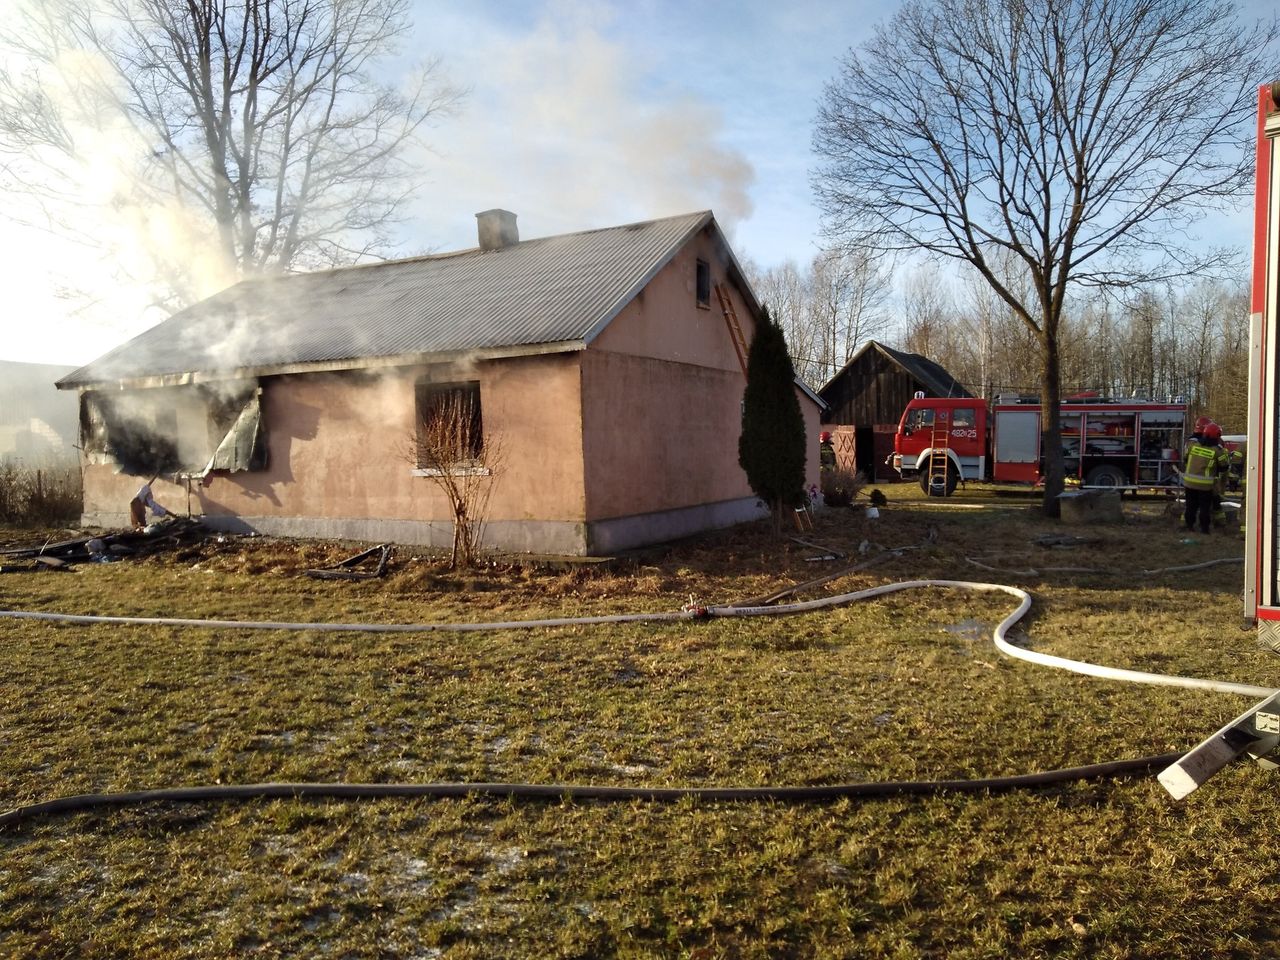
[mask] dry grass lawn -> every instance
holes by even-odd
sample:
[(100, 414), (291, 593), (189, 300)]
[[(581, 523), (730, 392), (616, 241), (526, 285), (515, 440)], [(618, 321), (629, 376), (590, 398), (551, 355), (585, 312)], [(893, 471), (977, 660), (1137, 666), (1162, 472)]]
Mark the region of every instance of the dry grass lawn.
[[(490, 800), (263, 801), (141, 806), (33, 820), (0, 832), (0, 955), (6, 958), (939, 957), (1237, 958), (1275, 956), (1275, 774), (1240, 762), (1177, 804), (1148, 776), (1015, 792), (803, 804)], [(1013, 605), (1009, 598), (934, 589), (797, 617), (455, 634), (383, 635), (0, 621), (0, 811), (60, 795), (184, 785), (276, 781), (577, 783), (654, 786), (779, 785), (1001, 776), (1188, 749), (1249, 704), (1237, 697), (1092, 679), (1002, 658), (989, 630)], [(72, 572), (0, 575), (0, 608), (82, 613), (320, 622), (448, 622), (657, 611), (764, 596), (903, 545), (919, 547), (800, 594), (806, 598), (912, 578), (995, 580), (1026, 586), (1036, 598), (1022, 641), (1040, 651), (1117, 666), (1280, 686), (1280, 658), (1260, 652), (1240, 622), (1241, 567), (1228, 565), (1188, 574), (1141, 571), (1242, 554), (1240, 537), (1220, 534), (1190, 545), (1160, 505), (1127, 504), (1124, 526), (1070, 528), (1042, 521), (1031, 502), (971, 492), (945, 505), (920, 502), (914, 488), (892, 487), (880, 520), (829, 510), (805, 539), (849, 556), (810, 563), (822, 551), (749, 526), (674, 545), (619, 564), (560, 567), (505, 563), (449, 576), (438, 560), (401, 547), (386, 578), (356, 583), (308, 580), (299, 571), (350, 556), (361, 545), (218, 538), (143, 559), (80, 566)], [(1039, 547), (1043, 535), (1093, 537), (1087, 545)], [(43, 538), (14, 530), (0, 535), (10, 546)]]

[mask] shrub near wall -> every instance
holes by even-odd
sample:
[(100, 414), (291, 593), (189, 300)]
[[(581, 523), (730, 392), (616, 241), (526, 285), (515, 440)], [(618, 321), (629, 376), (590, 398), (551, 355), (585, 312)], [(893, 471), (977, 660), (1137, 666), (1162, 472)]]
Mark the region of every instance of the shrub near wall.
[(78, 521), (83, 508), (83, 494), (81, 473), (77, 465), (64, 463), (33, 466), (14, 460), (0, 461), (0, 521), (10, 525), (27, 526)]
[(849, 507), (865, 484), (864, 475), (840, 467), (826, 468), (821, 473), (821, 490), (825, 505), (833, 507)]

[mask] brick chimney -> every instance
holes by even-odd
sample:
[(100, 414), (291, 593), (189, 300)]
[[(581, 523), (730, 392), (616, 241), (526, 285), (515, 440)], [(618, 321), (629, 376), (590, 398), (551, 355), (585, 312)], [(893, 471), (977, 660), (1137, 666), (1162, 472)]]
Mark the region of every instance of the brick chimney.
[(519, 239), (515, 214), (509, 211), (495, 208), (477, 214), (479, 247), (483, 250), (497, 250), (518, 243)]

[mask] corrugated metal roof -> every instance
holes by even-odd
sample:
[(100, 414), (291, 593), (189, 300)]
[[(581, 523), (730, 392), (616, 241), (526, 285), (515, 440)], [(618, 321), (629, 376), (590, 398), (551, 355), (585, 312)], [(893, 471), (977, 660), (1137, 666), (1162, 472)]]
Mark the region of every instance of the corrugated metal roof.
[(530, 348), (576, 349), (591, 341), (696, 232), (715, 220), (709, 211), (629, 225), (525, 241), (496, 251), (475, 250), (311, 273), (245, 280), (184, 310), (59, 381), (65, 387), (114, 382), (279, 369), (434, 354), (529, 352)]
[(933, 396), (946, 398), (969, 398), (974, 396), (941, 365), (932, 360), (921, 355), (896, 350), (878, 342), (872, 341), (883, 352), (895, 360), (917, 380), (926, 386)]
[(910, 376), (926, 388), (927, 394), (937, 397), (968, 398), (973, 396), (964, 386), (939, 364), (921, 355), (897, 350), (875, 340), (869, 340), (858, 349), (850, 360), (817, 393), (823, 402), (830, 406), (829, 395), (864, 353), (870, 350), (876, 350), (898, 365)]

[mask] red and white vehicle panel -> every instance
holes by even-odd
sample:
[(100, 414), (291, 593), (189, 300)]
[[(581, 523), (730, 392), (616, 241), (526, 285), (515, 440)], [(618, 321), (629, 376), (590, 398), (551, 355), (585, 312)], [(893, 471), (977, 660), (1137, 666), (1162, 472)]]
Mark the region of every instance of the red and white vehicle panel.
[(1250, 335), (1251, 346), (1247, 446), (1244, 477), (1246, 489), (1245, 517), (1246, 535), (1244, 599), (1245, 617), (1258, 619), (1260, 639), (1280, 649), (1280, 559), (1278, 555), (1278, 495), (1277, 458), (1280, 447), (1277, 442), (1280, 366), (1278, 299), (1280, 295), (1280, 82), (1259, 89)]
[[(1078, 479), (1085, 486), (1124, 487), (1177, 486), (1185, 428), (1186, 406), (1182, 403), (1088, 400), (1083, 398), (1064, 403), (1061, 408), (1061, 438), (1066, 478)], [(993, 459), (994, 463), (993, 480), (1000, 482), (1038, 483), (1041, 478), (1042, 449), (1041, 412), (1038, 404), (997, 404), (994, 408)]]

